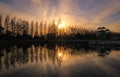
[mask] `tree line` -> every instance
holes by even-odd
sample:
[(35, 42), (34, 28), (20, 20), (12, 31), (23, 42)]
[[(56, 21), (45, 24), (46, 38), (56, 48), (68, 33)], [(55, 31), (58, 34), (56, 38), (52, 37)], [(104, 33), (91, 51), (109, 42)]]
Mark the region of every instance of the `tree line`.
[(67, 27), (68, 28), (63, 29), (59, 29), (58, 26), (58, 25), (61, 21), (60, 18), (57, 22), (57, 23), (56, 25), (56, 20), (52, 20), (54, 21), (47, 23), (49, 22), (39, 22), (41, 23), (32, 21), (31, 22), (26, 20), (20, 19), (15, 18), (17, 17), (12, 17), (11, 19), (10, 15), (6, 15), (4, 19), (0, 13), (0, 40), (23, 40), (27, 39), (28, 41), (28, 39), (33, 40), (58, 40), (62, 39), (67, 40), (91, 40), (100, 39), (97, 36), (97, 31), (90, 30), (83, 28), (79, 28), (76, 26), (75, 25)]

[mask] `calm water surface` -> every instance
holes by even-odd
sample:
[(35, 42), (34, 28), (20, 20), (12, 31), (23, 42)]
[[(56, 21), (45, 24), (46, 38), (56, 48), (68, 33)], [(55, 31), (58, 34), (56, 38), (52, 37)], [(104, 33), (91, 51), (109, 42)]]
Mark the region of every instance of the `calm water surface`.
[(42, 45), (36, 44), (38, 45), (24, 45), (4, 46), (0, 46), (0, 77), (120, 77), (120, 47), (108, 47), (100, 46), (98, 47), (94, 46), (90, 46), (72, 45)]

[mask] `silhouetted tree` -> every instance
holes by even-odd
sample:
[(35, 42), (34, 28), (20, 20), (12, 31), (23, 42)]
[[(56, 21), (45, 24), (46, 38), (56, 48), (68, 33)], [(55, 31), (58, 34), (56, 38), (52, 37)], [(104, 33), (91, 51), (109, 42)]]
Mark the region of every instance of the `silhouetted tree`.
[(17, 36), (20, 35), (20, 24), (18, 20), (16, 22), (16, 32)]
[(43, 31), (44, 29), (43, 34), (44, 36), (46, 32), (46, 23), (43, 24)]
[(38, 30), (38, 23), (37, 21), (35, 25), (36, 29), (35, 32), (35, 36), (39, 37), (37, 36), (39, 35), (38, 32), (39, 34)]
[(2, 35), (4, 30), (4, 28), (2, 26), (2, 15), (0, 13), (0, 35)]
[(53, 20), (52, 25), (52, 33), (57, 34), (57, 25), (55, 24), (55, 20)]
[(41, 37), (43, 35), (42, 31), (43, 33), (42, 27), (43, 29), (43, 23), (41, 21), (40, 26), (40, 35)]
[(21, 35), (22, 37), (22, 29), (23, 31), (22, 20), (20, 19), (18, 20), (16, 20), (15, 31), (16, 31), (16, 35), (20, 37)]
[(29, 23), (27, 21), (23, 21), (23, 36), (27, 36), (28, 35), (28, 31), (29, 27), (28, 29)]
[(107, 40), (111, 38), (110, 36), (111, 32), (110, 30), (105, 27), (98, 27), (97, 31), (97, 35), (98, 39), (103, 40), (107, 39)]
[(16, 36), (15, 35), (16, 27), (15, 29), (16, 25), (16, 22), (15, 24), (16, 18), (15, 17), (11, 20), (10, 25), (11, 23), (12, 35), (12, 36)]
[(31, 25), (31, 35), (33, 39), (34, 36), (34, 22), (32, 20)]
[(6, 31), (6, 35), (9, 31), (9, 28), (10, 18), (8, 14), (5, 18), (5, 22), (4, 23)]

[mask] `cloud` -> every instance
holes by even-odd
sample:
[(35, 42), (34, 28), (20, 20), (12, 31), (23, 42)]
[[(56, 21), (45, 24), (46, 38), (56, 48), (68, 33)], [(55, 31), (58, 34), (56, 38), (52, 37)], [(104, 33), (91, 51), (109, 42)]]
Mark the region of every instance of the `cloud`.
[(120, 11), (120, 1), (118, 0), (1, 0), (0, 3), (1, 14), (2, 13), (12, 13), (14, 15), (25, 18), (29, 20), (42, 21), (49, 21), (54, 19), (58, 19), (59, 17), (67, 23), (65, 24), (72, 24), (70, 25), (77, 24), (78, 24), (82, 26), (91, 27), (89, 26), (95, 27), (99, 27), (97, 26), (102, 25), (113, 24), (110, 22), (113, 22), (119, 24), (119, 22), (115, 22), (115, 20), (119, 21), (120, 19), (118, 16)]
[[(95, 18), (94, 18), (92, 22), (97, 23), (101, 23), (105, 21), (109, 18), (111, 18), (112, 15), (120, 11), (120, 1), (112, 0), (113, 1), (109, 2), (105, 5), (104, 6), (103, 4), (104, 8), (103, 7), (99, 14), (97, 14)], [(102, 4), (101, 5), (102, 7)], [(99, 10), (99, 9), (98, 8), (98, 10)]]

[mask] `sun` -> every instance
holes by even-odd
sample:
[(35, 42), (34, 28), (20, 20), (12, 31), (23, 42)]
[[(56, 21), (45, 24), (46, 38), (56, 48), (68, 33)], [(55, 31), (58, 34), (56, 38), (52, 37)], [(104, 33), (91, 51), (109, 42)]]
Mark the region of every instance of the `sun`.
[(59, 23), (61, 24), (58, 24), (58, 28), (60, 29), (64, 27), (63, 23)]
[(61, 29), (65, 28), (65, 23), (62, 21), (58, 24), (58, 28)]

